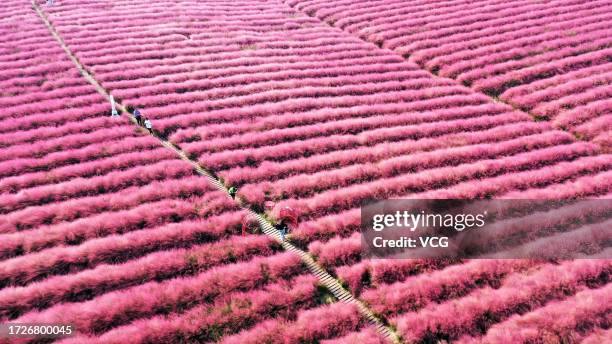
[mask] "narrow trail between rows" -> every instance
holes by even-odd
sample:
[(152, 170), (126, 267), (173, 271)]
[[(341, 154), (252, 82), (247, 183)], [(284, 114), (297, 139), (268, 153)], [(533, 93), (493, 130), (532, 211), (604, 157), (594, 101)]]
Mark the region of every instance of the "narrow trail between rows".
[[(394, 329), (390, 327), (362, 302), (345, 289), (342, 284), (317, 263), (309, 253), (295, 246), (286, 240), (282, 241), (280, 232), (267, 220), (263, 214), (257, 212), (240, 202), (235, 201), (246, 211), (257, 219), (264, 233), (278, 241), (286, 251), (291, 251), (298, 255), (309, 270), (337, 299), (343, 302), (356, 305), (364, 318), (383, 336), (395, 344), (400, 344), (404, 342)], [(80, 61), (68, 46), (50, 21), (46, 14), (36, 2), (32, 0), (31, 3), (33, 8), (44, 23), (53, 37), (60, 45), (70, 59), (75, 65), (83, 77), (102, 95), (109, 100), (110, 94), (94, 77)], [(207, 170), (196, 161), (192, 159), (178, 146), (153, 132), (150, 135), (158, 139), (162, 145), (173, 151), (184, 161), (192, 165), (195, 171), (200, 175), (204, 177), (218, 189), (226, 193), (228, 197), (232, 198), (228, 189), (214, 174)], [(116, 102), (117, 109), (131, 120), (133, 124), (139, 126), (136, 120), (122, 103)]]

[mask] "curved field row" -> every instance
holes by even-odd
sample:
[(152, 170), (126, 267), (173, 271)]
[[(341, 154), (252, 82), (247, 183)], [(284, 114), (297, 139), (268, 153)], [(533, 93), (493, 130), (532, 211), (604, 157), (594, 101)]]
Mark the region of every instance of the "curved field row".
[(364, 327), (365, 323), (356, 307), (352, 304), (332, 302), (312, 277), (303, 275), (286, 280), (270, 284), (256, 291), (231, 293), (213, 304), (198, 306), (178, 316), (159, 316), (149, 319), (136, 321), (129, 325), (122, 326), (98, 336), (80, 336), (59, 342), (65, 344), (85, 341), (93, 343), (120, 343), (125, 338), (132, 338), (138, 342), (147, 342), (156, 341), (171, 342), (184, 340), (205, 341), (220, 341), (224, 343), (296, 342), (317, 342), (330, 338), (334, 338), (350, 332), (369, 327)]
[(329, 338), (341, 336), (348, 332), (354, 331), (360, 328), (364, 325), (360, 315), (356, 307), (351, 304), (336, 303), (331, 305), (317, 308), (300, 313), (294, 321), (274, 320), (260, 323), (257, 327), (225, 338), (222, 342), (228, 344), (256, 343), (271, 342), (275, 343), (286, 342), (296, 343), (303, 342), (317, 342)]
[[(554, 302), (535, 311), (522, 315), (515, 315), (502, 323), (492, 326), (487, 334), (482, 338), (463, 338), (457, 343), (477, 343), (481, 342), (492, 343), (504, 342), (508, 340), (519, 342), (525, 342), (543, 340), (568, 340), (577, 341), (585, 338), (581, 343), (597, 342), (604, 343), (610, 340), (610, 330), (601, 330), (610, 326), (610, 304), (601, 301), (611, 298), (612, 288), (609, 284), (598, 289), (586, 289), (565, 300)], [(599, 329), (594, 335), (589, 333), (592, 328)]]
[[(603, 259), (590, 260), (578, 260), (555, 265), (548, 264), (539, 266), (524, 260), (509, 261), (505, 260), (474, 261), (421, 276), (413, 276), (405, 282), (383, 286), (369, 293), (373, 300), (377, 300), (376, 292), (393, 303), (383, 307), (388, 311), (397, 312), (396, 305), (404, 297), (422, 301), (414, 303), (418, 309), (423, 305), (422, 299), (433, 303), (420, 310), (410, 311), (392, 320), (398, 327), (404, 339), (411, 342), (450, 341), (460, 343), (489, 343), (557, 341), (603, 343), (608, 337), (610, 304), (601, 300), (608, 300), (610, 291), (609, 277), (610, 261)], [(486, 277), (487, 271), (481, 269), (487, 266), (501, 272), (513, 264), (524, 267), (533, 266), (530, 270), (514, 272), (501, 278), (491, 287), (481, 281), (479, 276)], [(380, 343), (380, 339), (370, 331), (363, 330), (329, 342), (332, 343)], [(465, 271), (474, 278), (467, 283), (477, 288), (464, 295), (453, 287), (456, 282), (453, 273), (458, 273), (461, 280)], [(432, 289), (427, 287), (429, 282), (433, 283)], [(441, 282), (447, 278), (447, 283)]]
[(233, 212), (202, 221), (188, 221), (178, 224), (163, 224), (158, 227), (146, 228), (119, 235), (114, 235), (85, 241), (78, 245), (68, 245), (49, 248), (33, 254), (19, 256), (4, 261), (0, 274), (3, 278), (3, 283), (22, 285), (54, 275), (66, 274), (94, 267), (101, 263), (119, 263), (150, 252), (179, 247), (188, 247), (194, 244), (214, 241), (238, 232), (244, 214), (239, 212)]
[(325, 340), (321, 341), (322, 344), (348, 344), (352, 343), (373, 344), (383, 344), (388, 342), (375, 331), (370, 328), (367, 328), (363, 330), (358, 332), (352, 332), (342, 337), (333, 339)]
[(612, 340), (612, 329), (608, 328), (610, 329), (604, 330), (599, 329), (588, 335), (586, 335), (582, 342), (584, 344), (595, 344), (604, 342)]
[[(137, 283), (142, 283), (152, 280), (159, 280), (175, 275), (187, 275), (214, 266), (247, 259), (256, 254), (262, 256), (270, 255), (279, 247), (272, 244), (272, 240), (263, 236), (254, 236), (249, 238), (235, 237), (208, 244), (195, 245), (187, 249), (179, 249), (155, 252), (137, 259), (131, 260), (121, 264), (102, 264), (90, 269), (68, 275), (56, 276), (22, 287), (7, 288), (0, 290), (0, 303), (3, 307), (0, 317), (15, 318), (27, 311), (34, 309), (41, 310), (54, 304), (66, 301), (75, 302), (89, 299), (107, 292), (131, 286)], [(138, 246), (133, 244), (128, 248), (135, 254)]]
[(593, 140), (609, 151), (610, 147), (609, 133), (612, 129), (612, 120), (609, 109), (599, 104), (610, 98), (610, 80), (609, 76), (612, 42), (609, 32), (611, 4), (607, 1), (552, 1), (536, 2), (517, 0), (506, 2), (483, 0), (473, 2), (455, 1), (407, 1), (401, 0), (386, 2), (370, 0), (348, 2), (340, 0), (325, 2), (314, 0), (286, 0), (288, 5), (370, 42), (395, 51), (409, 60), (438, 75), (453, 78), (475, 89), (500, 99), (540, 119), (552, 119), (556, 126), (587, 140)]
[(213, 304), (196, 307), (178, 316), (157, 316), (146, 320), (136, 321), (131, 324), (108, 332), (99, 337), (79, 337), (71, 338), (59, 343), (123, 343), (126, 337), (138, 342), (179, 342), (185, 340), (201, 342), (208, 342), (217, 341), (225, 335), (230, 335), (251, 324), (276, 316), (282, 318), (293, 318), (302, 308), (313, 307), (317, 298), (317, 291), (314, 277), (302, 275), (285, 281), (279, 281), (249, 292), (235, 292), (224, 296)]
[(159, 161), (173, 159), (174, 157), (169, 151), (161, 148), (157, 148), (143, 154), (140, 152), (132, 152), (118, 155), (105, 159), (100, 159), (87, 163), (82, 163), (78, 165), (73, 165), (55, 169), (51, 172), (38, 172), (20, 175), (20, 176), (4, 178), (0, 183), (0, 192), (15, 192), (20, 189), (30, 188), (42, 185), (49, 182), (60, 183), (73, 178), (80, 177), (91, 177), (97, 175), (104, 174), (109, 171), (125, 169), (137, 165), (145, 165), (155, 163)]
[(173, 278), (160, 282), (154, 281), (102, 295), (90, 301), (79, 303), (63, 303), (40, 312), (30, 312), (16, 319), (15, 322), (65, 322), (74, 323), (78, 328), (80, 333), (100, 333), (143, 317), (187, 310), (202, 302), (210, 302), (231, 291), (248, 290), (279, 280), (283, 280), (304, 272), (298, 257), (289, 253), (284, 253), (279, 256), (256, 258), (249, 262), (239, 263), (212, 269), (194, 276)]
[(166, 199), (188, 199), (197, 196), (203, 203), (208, 205), (207, 209), (199, 209), (200, 214), (204, 215), (214, 213), (222, 210), (230, 204), (226, 199), (218, 198), (218, 194), (210, 193), (210, 186), (203, 183), (197, 176), (187, 178), (175, 179), (169, 179), (153, 182), (145, 186), (136, 186), (123, 189), (115, 193), (107, 193), (36, 206), (31, 206), (21, 210), (9, 213), (0, 219), (0, 233), (13, 233), (45, 225), (53, 225), (63, 222), (81, 219), (104, 212), (127, 210), (144, 202), (154, 202)]

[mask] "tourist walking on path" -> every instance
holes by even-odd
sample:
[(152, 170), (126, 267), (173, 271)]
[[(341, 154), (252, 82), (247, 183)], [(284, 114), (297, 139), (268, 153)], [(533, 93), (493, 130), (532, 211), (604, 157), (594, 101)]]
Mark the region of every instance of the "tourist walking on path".
[(279, 223), (276, 225), (276, 229), (280, 232), (281, 237), (281, 241), (285, 241), (285, 237), (289, 232), (291, 227), (297, 227), (297, 217), (296, 212), (291, 208), (287, 206), (280, 210), (278, 218), (280, 219)]
[(151, 121), (147, 118), (145, 118), (144, 123), (145, 128), (151, 133), (154, 131), (152, 129), (152, 125)]
[(137, 109), (135, 109), (133, 113), (133, 115), (136, 120), (137, 124), (141, 126), (143, 125), (142, 120), (142, 116), (139, 110)]
[(237, 192), (238, 191), (236, 187), (234, 186), (233, 186), (229, 188), (228, 191), (229, 194), (232, 199), (235, 199)]
[(111, 108), (111, 116), (114, 117), (119, 117), (119, 115), (114, 98), (111, 94), (110, 96)]
[(286, 220), (281, 220), (276, 226), (276, 228), (279, 232), (281, 237), (281, 241), (283, 242), (285, 241), (285, 237), (289, 230), (288, 226), (285, 221)]

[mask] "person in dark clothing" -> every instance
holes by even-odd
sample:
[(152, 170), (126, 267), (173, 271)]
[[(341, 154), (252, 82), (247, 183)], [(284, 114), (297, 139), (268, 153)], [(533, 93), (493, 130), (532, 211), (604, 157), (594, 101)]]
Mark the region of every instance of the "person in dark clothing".
[(285, 236), (288, 234), (289, 230), (288, 224), (287, 224), (285, 220), (281, 220), (276, 226), (275, 228), (280, 232), (281, 237), (281, 241), (285, 242)]
[(235, 199), (237, 192), (238, 191), (236, 187), (234, 186), (233, 186), (228, 189), (228, 191), (229, 195), (234, 199)]
[(142, 126), (143, 124), (142, 120), (142, 116), (139, 110), (137, 109), (135, 109), (133, 113), (134, 118), (135, 118), (138, 125)]

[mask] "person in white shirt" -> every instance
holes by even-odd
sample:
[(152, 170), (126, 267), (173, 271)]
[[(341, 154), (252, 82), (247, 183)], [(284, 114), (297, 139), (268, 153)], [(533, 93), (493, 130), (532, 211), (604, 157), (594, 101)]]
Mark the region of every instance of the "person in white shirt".
[(111, 108), (111, 116), (114, 117), (119, 117), (119, 115), (114, 98), (111, 94), (110, 96)]
[(151, 121), (147, 118), (145, 118), (144, 125), (146, 129), (148, 129), (149, 132), (152, 133), (152, 125)]

